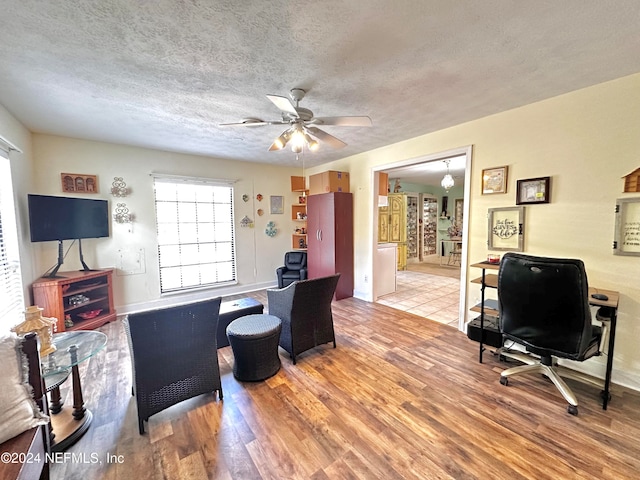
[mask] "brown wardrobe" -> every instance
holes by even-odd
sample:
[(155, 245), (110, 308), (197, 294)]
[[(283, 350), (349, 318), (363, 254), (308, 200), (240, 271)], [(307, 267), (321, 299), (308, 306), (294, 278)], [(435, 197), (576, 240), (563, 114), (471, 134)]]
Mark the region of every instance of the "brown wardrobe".
[(341, 274), (336, 291), (335, 298), (340, 299), (353, 296), (354, 280), (353, 227), (353, 198), (351, 193), (339, 192), (332, 192), (323, 194), (311, 195), (307, 198), (307, 234), (308, 270), (309, 278), (323, 277), (337, 273)]

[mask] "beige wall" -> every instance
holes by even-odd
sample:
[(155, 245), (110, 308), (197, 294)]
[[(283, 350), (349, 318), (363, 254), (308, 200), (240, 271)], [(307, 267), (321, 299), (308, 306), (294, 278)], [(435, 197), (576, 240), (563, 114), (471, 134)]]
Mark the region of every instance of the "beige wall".
[[(636, 135), (640, 119), (640, 73), (375, 150), (308, 170), (308, 175), (329, 169), (350, 171), (355, 207), (355, 275), (357, 296), (371, 299), (373, 282), (365, 282), (372, 274), (374, 235), (373, 169), (408, 159), (428, 156), (473, 144), (469, 209), (468, 264), (487, 257), (487, 208), (514, 206), (516, 179), (552, 176), (551, 204), (526, 206), (525, 251), (532, 254), (583, 258), (591, 284), (621, 292), (613, 381), (640, 389), (640, 351), (635, 347), (640, 336), (640, 257), (612, 256), (615, 199), (640, 195), (623, 194), (621, 177), (639, 166), (640, 136)], [(5, 110), (0, 110), (0, 130), (25, 151), (14, 171), (20, 216), (26, 220), (25, 193), (61, 194), (59, 175), (62, 171), (98, 174), (100, 179), (100, 198), (111, 198), (108, 192), (113, 176), (122, 176), (133, 191), (125, 201), (136, 217), (132, 230), (114, 223), (111, 238), (86, 242), (85, 257), (92, 267), (116, 266), (119, 249), (127, 247), (142, 248), (145, 253), (145, 274), (116, 276), (116, 303), (120, 312), (177, 300), (159, 296), (152, 189), (149, 173), (158, 172), (221, 178), (236, 178), (236, 220), (247, 214), (257, 222), (254, 230), (238, 229), (238, 289), (251, 289), (273, 284), (275, 268), (281, 263), (282, 253), (290, 248), (290, 233), (295, 227), (286, 214), (294, 197), (289, 191), (289, 176), (299, 174), (297, 170), (169, 153), (37, 134), (33, 136), (33, 155), (29, 147), (29, 133)], [(25, 282), (30, 282), (56, 262), (56, 245), (37, 244), (31, 261), (30, 246), (25, 244)], [(483, 196), (479, 191), (482, 168), (509, 165), (508, 194)], [(268, 204), (257, 205), (254, 199), (256, 194), (285, 196), (285, 216), (256, 216), (255, 209), (262, 208), (268, 213)], [(265, 224), (272, 218), (283, 231), (272, 240), (263, 233)], [(467, 284), (466, 305), (471, 305), (480, 297), (476, 284)], [(64, 269), (77, 268), (77, 251), (71, 250)], [(590, 372), (603, 376), (604, 359), (596, 359)], [(463, 265), (469, 280), (480, 273)], [(245, 192), (253, 198), (247, 205), (240, 198)], [(24, 224), (20, 227), (24, 238), (28, 238)]]
[[(135, 217), (133, 224), (121, 224), (111, 221), (111, 238), (83, 240), (84, 261), (92, 268), (118, 267), (121, 256), (130, 251), (144, 251), (143, 273), (129, 274), (118, 268), (114, 282), (115, 303), (118, 314), (210, 296), (236, 293), (274, 286), (276, 282), (275, 269), (283, 263), (284, 252), (291, 250), (291, 234), (296, 227), (291, 219), (290, 205), (298, 197), (290, 192), (290, 175), (300, 175), (301, 170), (260, 164), (224, 160), (45, 135), (33, 134), (35, 165), (33, 193), (61, 195), (60, 172), (97, 174), (99, 182), (99, 194), (84, 197), (108, 199), (113, 213), (116, 203), (124, 202)], [(155, 219), (152, 172), (188, 176), (234, 179), (237, 258), (238, 285), (184, 295), (160, 295)], [(39, 276), (57, 262), (57, 245), (54, 241), (34, 244), (34, 262), (39, 268)], [(114, 177), (122, 177), (131, 190), (130, 196), (119, 199), (111, 196), (110, 190)], [(283, 195), (285, 202), (284, 214), (269, 214), (269, 195)], [(72, 270), (80, 268), (77, 246), (73, 245), (61, 270)], [(279, 231), (275, 237), (268, 237), (264, 232), (268, 221), (274, 221)], [(240, 228), (239, 221), (246, 215), (254, 220), (256, 228)], [(259, 192), (265, 197), (260, 203), (255, 198)], [(264, 216), (257, 216), (257, 209), (264, 209)], [(244, 193), (251, 199), (247, 202), (241, 200)], [(72, 242), (65, 241), (65, 251)]]
[[(614, 230), (614, 206), (617, 198), (640, 196), (622, 192), (622, 177), (640, 166), (640, 137), (636, 131), (640, 121), (640, 73), (588, 88), (348, 158), (326, 165), (321, 168), (349, 171), (355, 198), (355, 224), (356, 290), (364, 296), (370, 295), (372, 285), (364, 282), (365, 275), (372, 274), (373, 218), (372, 170), (386, 164), (433, 154), (473, 144), (469, 222), (468, 264), (483, 260), (487, 254), (487, 208), (515, 206), (516, 179), (551, 176), (551, 204), (525, 206), (525, 251), (535, 255), (582, 258), (585, 262), (591, 285), (621, 292), (613, 376), (614, 381), (640, 389), (640, 350), (636, 347), (640, 333), (640, 257), (615, 256), (611, 253)], [(482, 168), (509, 165), (508, 192), (503, 195), (481, 195), (479, 189)], [(468, 283), (466, 303), (471, 306), (480, 297), (477, 285)], [(605, 358), (593, 360), (592, 373), (603, 376)], [(469, 280), (481, 273), (464, 266)]]

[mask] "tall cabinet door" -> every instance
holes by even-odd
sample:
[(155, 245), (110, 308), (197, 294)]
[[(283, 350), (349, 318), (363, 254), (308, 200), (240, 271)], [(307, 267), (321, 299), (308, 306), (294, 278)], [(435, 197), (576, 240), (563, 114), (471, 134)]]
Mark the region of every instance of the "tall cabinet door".
[(307, 201), (308, 249), (308, 268), (309, 278), (316, 278), (340, 273), (341, 275), (336, 291), (336, 299), (353, 296), (353, 202), (351, 193), (339, 192), (328, 193), (309, 196)]

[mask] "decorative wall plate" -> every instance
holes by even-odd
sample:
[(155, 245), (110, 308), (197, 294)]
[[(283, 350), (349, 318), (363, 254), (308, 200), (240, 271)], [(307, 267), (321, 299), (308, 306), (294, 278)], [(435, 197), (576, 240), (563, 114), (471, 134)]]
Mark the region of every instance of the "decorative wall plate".
[(277, 234), (277, 230), (273, 221), (271, 221), (267, 223), (267, 229), (266, 227), (265, 232), (269, 237), (273, 237)]
[(263, 197), (263, 195), (259, 193), (259, 194), (256, 195), (256, 199), (259, 201), (262, 201)]
[(249, 195), (245, 194), (242, 196), (242, 200), (245, 202), (248, 202), (249, 198)]
[(258, 209), (257, 212), (258, 215), (261, 216), (265, 213), (264, 212), (263, 209)]

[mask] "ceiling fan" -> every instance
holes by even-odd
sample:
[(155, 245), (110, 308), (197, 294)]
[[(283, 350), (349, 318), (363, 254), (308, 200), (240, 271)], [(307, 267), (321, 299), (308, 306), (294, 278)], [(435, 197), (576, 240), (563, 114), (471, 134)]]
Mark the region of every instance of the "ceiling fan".
[(299, 88), (294, 88), (289, 91), (291, 98), (275, 95), (267, 95), (268, 99), (281, 111), (281, 120), (273, 121), (265, 121), (253, 117), (244, 119), (237, 123), (219, 124), (223, 127), (230, 126), (245, 126), (249, 127), (269, 125), (288, 125), (287, 129), (280, 134), (269, 147), (269, 151), (281, 150), (289, 143), (294, 153), (300, 153), (305, 146), (311, 151), (317, 150), (319, 146), (319, 141), (324, 142), (334, 148), (344, 148), (347, 144), (317, 127), (317, 125), (368, 127), (372, 125), (371, 119), (367, 116), (314, 117), (313, 111), (299, 106), (299, 102), (304, 98), (306, 91)]

